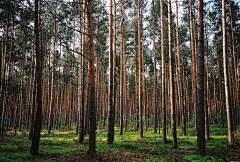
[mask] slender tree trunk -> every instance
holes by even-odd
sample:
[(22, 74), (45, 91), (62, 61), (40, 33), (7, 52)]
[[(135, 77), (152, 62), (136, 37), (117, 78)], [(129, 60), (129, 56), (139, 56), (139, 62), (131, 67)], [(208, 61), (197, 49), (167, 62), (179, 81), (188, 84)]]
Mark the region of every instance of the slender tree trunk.
[(172, 48), (172, 25), (171, 4), (171, 0), (169, 0), (168, 3), (168, 29), (169, 47), (169, 80), (170, 94), (169, 92), (170, 101), (171, 119), (171, 132), (173, 140), (173, 148), (177, 148), (177, 138), (176, 125), (175, 108), (175, 102), (174, 85), (174, 79), (173, 75), (174, 75), (173, 65)]
[(161, 9), (161, 50), (162, 66), (162, 143), (166, 143), (167, 142), (166, 139), (166, 115), (165, 98), (165, 57), (164, 46), (165, 48), (164, 41), (164, 24), (163, 7), (163, 0), (161, 0), (161, 5), (160, 3)]
[(180, 85), (180, 97), (179, 101), (180, 103), (180, 107), (181, 123), (181, 128), (183, 135), (186, 135), (186, 125), (185, 112), (185, 108), (183, 104), (183, 92), (182, 73), (180, 56), (180, 52), (179, 45), (180, 47), (179, 37), (178, 20), (178, 5), (177, 0), (176, 1), (176, 33), (177, 45), (178, 61), (179, 79), (180, 83), (179, 87)]
[[(233, 68), (234, 70), (232, 72), (234, 77), (232, 78), (233, 80), (233, 84), (236, 86), (233, 86), (233, 90), (237, 91), (236, 92), (236, 94), (235, 92), (233, 96), (234, 98), (234, 103), (237, 99), (238, 109), (240, 108), (239, 101), (240, 103), (239, 98), (239, 90), (238, 83), (239, 85), (237, 78), (237, 65), (235, 49), (235, 40), (234, 33), (233, 22), (232, 17), (233, 19), (231, 5), (231, 0), (229, 0), (230, 15), (231, 23), (231, 28), (232, 44), (232, 52), (233, 60), (231, 61), (235, 62), (233, 64)], [(234, 126), (234, 130), (236, 129), (237, 123), (237, 119), (236, 117), (238, 116), (234, 116), (234, 112), (232, 109), (233, 114)], [(234, 105), (234, 107), (236, 107), (235, 104), (236, 105), (235, 103)]]
[(156, 61), (155, 46), (155, 19), (154, 4), (154, 0), (152, 1), (153, 5), (153, 52), (154, 68), (154, 81), (153, 85), (154, 83), (153, 96), (153, 100), (154, 116), (154, 133), (157, 133), (158, 122), (157, 115), (157, 86), (156, 71)]
[(42, 64), (41, 54), (39, 48), (39, 24), (40, 26), (38, 19), (39, 19), (38, 10), (38, 0), (35, 0), (35, 14), (34, 31), (35, 35), (36, 59), (36, 73), (37, 91), (37, 109), (35, 122), (34, 127), (34, 131), (31, 148), (30, 154), (37, 156), (38, 154), (40, 138), (40, 134), (42, 125), (42, 87), (41, 83), (42, 73), (42, 67), (41, 62)]
[(82, 55), (82, 56), (79, 57), (80, 61), (79, 70), (79, 84), (80, 82), (79, 93), (80, 93), (78, 97), (79, 100), (78, 100), (79, 124), (78, 122), (79, 128), (78, 136), (79, 140), (79, 143), (82, 143), (84, 140), (84, 120), (85, 116), (84, 115), (84, 106), (85, 108), (84, 101), (85, 94), (84, 91), (84, 86), (85, 74), (84, 69), (85, 69), (84, 65), (85, 41), (85, 21), (85, 5), (86, 1), (84, 0), (83, 1), (83, 5), (82, 3), (83, 10), (81, 13), (81, 6), (79, 3), (79, 17), (81, 18), (82, 15), (81, 24), (82, 22), (80, 29), (81, 30), (83, 34), (80, 35), (80, 43), (81, 41), (80, 47)]
[(55, 86), (54, 82), (55, 78), (54, 80), (55, 75), (54, 77), (55, 69), (55, 52), (56, 36), (56, 8), (55, 10), (55, 14), (54, 29), (54, 36), (53, 49), (52, 64), (52, 79), (51, 90), (50, 105), (49, 120), (48, 134), (50, 134), (53, 124), (54, 110), (54, 100)]
[[(226, 60), (227, 58), (228, 75), (226, 76), (228, 76), (229, 90), (229, 97), (231, 110), (232, 118), (232, 129), (235, 130), (235, 119), (234, 108), (233, 93), (232, 78), (233, 77), (235, 76), (232, 76), (231, 78), (231, 70), (232, 72), (230, 64), (232, 63), (230, 62), (231, 60), (229, 60), (228, 49), (227, 51), (227, 55)], [(231, 53), (231, 47), (230, 49), (230, 53)], [(230, 54), (230, 59), (231, 59), (231, 55)], [(230, 40), (229, 43), (230, 45)]]
[(137, 75), (138, 69), (138, 61), (137, 57), (138, 59), (137, 49), (137, 45), (136, 30), (136, 26), (135, 22), (136, 24), (135, 15), (135, 7), (134, 10), (134, 43), (135, 59), (135, 105), (134, 105), (136, 113), (136, 131), (138, 131), (139, 123), (139, 118), (138, 120), (139, 115), (137, 114), (139, 114), (138, 107), (138, 73)]
[(209, 89), (209, 85), (208, 70), (208, 42), (206, 42), (206, 46), (207, 54), (206, 59), (207, 57), (206, 65), (206, 69), (204, 65), (204, 74), (206, 73), (206, 75), (204, 75), (204, 104), (205, 118), (205, 139), (209, 139), (209, 113), (208, 115), (209, 107), (209, 102), (208, 97)]
[(113, 35), (112, 26), (112, 0), (110, 0), (110, 4), (109, 21), (109, 80), (108, 97), (108, 138), (107, 143), (109, 144), (113, 144), (114, 138), (113, 133), (114, 135), (114, 120), (113, 113), (114, 105), (113, 98), (114, 100), (113, 93), (114, 88), (113, 85), (113, 48), (112, 44), (113, 40), (112, 35)]
[[(84, 124), (85, 131), (85, 135), (88, 134), (89, 134), (89, 117), (90, 113), (89, 102), (89, 71), (88, 73), (87, 80), (86, 95), (86, 100), (85, 107), (86, 105), (85, 118), (85, 126)], [(88, 63), (88, 72), (89, 70), (89, 61)]]
[(207, 85), (206, 78), (207, 74), (205, 70), (206, 69), (204, 65), (204, 81), (205, 79), (204, 86), (204, 108), (205, 122), (205, 140), (209, 139), (209, 133), (208, 129), (209, 131), (209, 127), (208, 112), (208, 108), (207, 93), (208, 93), (207, 89)]
[[(32, 47), (32, 57), (31, 55), (32, 59), (31, 66), (31, 70), (30, 85), (29, 94), (28, 98), (29, 96), (28, 102), (29, 100), (28, 105), (28, 109), (29, 107), (28, 114), (28, 122), (27, 131), (30, 127), (31, 123), (30, 114), (31, 116), (31, 108), (33, 103), (32, 102), (32, 98), (33, 92), (32, 94), (33, 90), (32, 92), (33, 88), (33, 80), (34, 72), (33, 74), (34, 70), (34, 61), (35, 63), (34, 58), (34, 44)], [(11, 72), (10, 73), (11, 75)]]
[(139, 90), (138, 94), (139, 104), (139, 137), (142, 138), (143, 136), (142, 119), (142, 88), (141, 90), (142, 84), (142, 69), (141, 64), (142, 66), (141, 50), (141, 16), (140, 11), (141, 9), (140, 2), (141, 4), (140, 0), (138, 0), (138, 62), (139, 60), (138, 64), (139, 66), (138, 73), (139, 71), (138, 80)]
[[(20, 92), (19, 97), (19, 109), (20, 107), (19, 112), (19, 122), (18, 124), (19, 132), (21, 131), (23, 112), (23, 108), (24, 104), (23, 106), (24, 91), (23, 93), (24, 89), (23, 87), (24, 81), (24, 71), (25, 59), (26, 45), (26, 41), (24, 41), (23, 53), (21, 65), (20, 77), (20, 81), (19, 92)], [(6, 62), (5, 63), (6, 65)], [(4, 79), (5, 81), (5, 78)]]
[[(4, 132), (3, 131), (1, 127), (2, 125), (1, 121), (2, 123), (2, 115), (4, 108), (5, 89), (5, 82), (6, 66), (6, 57), (7, 53), (8, 37), (9, 22), (9, 18), (8, 17), (6, 28), (6, 34), (4, 44), (5, 42), (3, 49), (4, 47), (3, 51), (3, 55), (1, 55), (0, 64), (0, 69), (1, 67), (0, 72), (1, 70), (0, 75), (0, 82), (1, 82), (0, 86), (1, 90), (0, 107), (0, 131)], [(2, 137), (3, 139), (3, 136)]]
[(227, 114), (228, 132), (228, 142), (231, 143), (233, 142), (234, 138), (233, 134), (232, 119), (232, 109), (230, 103), (230, 97), (229, 86), (228, 73), (227, 52), (227, 41), (226, 24), (226, 12), (225, 7), (226, 9), (226, 4), (225, 0), (222, 0), (222, 15), (223, 13), (222, 20), (223, 38), (223, 59), (224, 75), (225, 93), (225, 102)]
[(219, 98), (219, 105), (221, 113), (221, 127), (224, 128), (224, 116), (223, 105), (222, 100), (223, 96), (222, 87), (222, 82), (220, 70), (220, 62), (219, 64), (220, 60), (219, 62), (218, 49), (216, 40), (216, 36), (215, 34), (215, 38), (216, 54), (217, 60), (218, 74), (219, 90), (220, 91)]
[(123, 73), (123, 99), (124, 97), (123, 102), (124, 104), (123, 105), (124, 107), (123, 112), (124, 110), (123, 114), (124, 112), (123, 118), (124, 122), (123, 126), (124, 124), (124, 129), (126, 133), (127, 127), (127, 109), (128, 105), (126, 104), (128, 104), (127, 95), (127, 89), (126, 82), (127, 84), (126, 75), (126, 65), (125, 56), (126, 58), (125, 51), (125, 42), (123, 45), (124, 56), (123, 54), (124, 58), (123, 56), (123, 67), (124, 65), (123, 70), (124, 68)]
[(117, 100), (116, 99), (117, 82), (116, 75), (116, 41), (117, 31), (116, 16), (116, 4), (115, 0), (113, 0), (114, 6), (114, 44), (113, 49), (114, 47), (113, 52), (113, 114), (112, 112), (113, 116), (113, 135), (112, 133), (113, 140), (114, 142), (114, 131), (115, 115), (115, 108)]
[(120, 28), (121, 42), (121, 59), (120, 64), (121, 62), (120, 78), (120, 135), (124, 134), (123, 133), (123, 110), (124, 104), (123, 99), (124, 101), (123, 88), (123, 67), (124, 69), (123, 62), (124, 64), (123, 60), (124, 50), (123, 52), (124, 48), (124, 43), (123, 28), (124, 12), (124, 0), (122, 0), (121, 7), (121, 11), (122, 15), (120, 24)]
[(96, 117), (95, 110), (96, 112), (95, 101), (95, 88), (94, 71), (95, 73), (94, 66), (94, 59), (93, 40), (93, 36), (92, 17), (92, 0), (87, 0), (87, 13), (88, 37), (88, 49), (90, 62), (89, 63), (89, 99), (90, 117), (90, 125), (89, 144), (89, 149), (88, 153), (90, 156), (94, 156), (96, 153)]
[[(142, 113), (144, 110), (144, 122), (145, 130), (147, 133), (146, 120), (146, 96), (145, 92), (146, 94), (145, 81), (145, 75), (144, 60), (144, 55), (143, 40), (143, 28), (141, 31), (142, 36), (141, 40), (142, 38), (142, 53), (141, 51), (142, 57), (142, 66), (141, 64), (142, 68), (142, 98), (143, 96), (142, 102), (143, 100), (142, 104), (143, 108), (142, 109)], [(142, 12), (141, 14), (141, 23), (142, 21)]]
[(198, 66), (197, 75), (197, 119), (196, 124), (197, 122), (197, 153), (204, 156), (206, 155), (205, 146), (205, 122), (202, 122), (205, 120), (204, 113), (204, 37), (203, 18), (203, 0), (198, 0), (198, 52), (197, 50), (198, 54), (197, 60), (198, 62), (197, 64)]
[(33, 126), (34, 127), (35, 107), (36, 91), (36, 71), (34, 67), (36, 67), (36, 58), (32, 57), (33, 61), (32, 59), (33, 74), (32, 72), (33, 78), (33, 87), (32, 91), (31, 106), (31, 118), (30, 127), (29, 136), (29, 140), (32, 140), (33, 136), (33, 130), (34, 132), (33, 128), (34, 130)]
[(190, 29), (191, 43), (192, 59), (192, 103), (194, 115), (194, 127), (196, 130), (196, 90), (195, 83), (196, 85), (195, 81), (196, 75), (195, 71), (196, 73), (195, 66), (196, 68), (195, 61), (195, 54), (194, 37), (193, 23), (192, 4), (192, 0), (190, 0)]
[(215, 72), (214, 67), (212, 64), (213, 69), (212, 67), (213, 75), (213, 102), (214, 106), (213, 106), (215, 114), (214, 123), (217, 124), (218, 123), (217, 114), (218, 113), (217, 110), (216, 96), (216, 92), (215, 79)]

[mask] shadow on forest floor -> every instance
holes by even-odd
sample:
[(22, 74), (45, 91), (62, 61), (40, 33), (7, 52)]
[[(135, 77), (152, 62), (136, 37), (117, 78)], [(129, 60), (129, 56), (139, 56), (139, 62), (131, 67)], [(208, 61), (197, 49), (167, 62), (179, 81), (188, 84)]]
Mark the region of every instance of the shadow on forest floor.
[[(111, 145), (107, 145), (107, 129), (102, 129), (97, 131), (97, 144), (96, 148), (97, 154), (94, 158), (90, 158), (87, 154), (88, 148), (88, 136), (85, 137), (85, 141), (81, 144), (78, 143), (78, 138), (74, 130), (68, 130), (60, 131), (54, 130), (48, 135), (46, 130), (42, 130), (41, 137), (39, 155), (38, 157), (34, 157), (29, 153), (31, 142), (28, 138), (28, 133), (19, 133), (15, 136), (10, 134), (4, 137), (0, 144), (0, 161), (90, 161), (147, 161), (191, 161), (195, 160), (200, 161), (209, 161), (240, 160), (240, 149), (238, 143), (234, 146), (235, 147), (227, 145), (227, 135), (218, 132), (227, 132), (227, 128), (220, 128), (215, 125), (211, 126), (210, 139), (206, 141), (206, 150), (207, 156), (203, 158), (203, 157), (196, 156), (196, 149), (197, 141), (196, 132), (191, 128), (187, 129), (187, 135), (183, 136), (180, 131), (180, 127), (177, 127), (178, 135), (178, 149), (172, 149), (172, 140), (170, 134), (170, 130), (167, 134), (167, 144), (162, 144), (161, 134), (154, 134), (152, 128), (148, 128), (148, 132), (144, 132), (144, 138), (139, 138), (139, 133), (132, 129), (129, 129), (120, 136), (118, 128), (115, 131), (115, 142)], [(240, 133), (235, 135), (239, 140)]]

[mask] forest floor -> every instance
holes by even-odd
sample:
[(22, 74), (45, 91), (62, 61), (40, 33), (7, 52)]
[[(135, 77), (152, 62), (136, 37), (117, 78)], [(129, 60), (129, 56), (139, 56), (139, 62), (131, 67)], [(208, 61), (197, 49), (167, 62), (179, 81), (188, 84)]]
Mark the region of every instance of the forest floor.
[(161, 134), (153, 134), (153, 128), (148, 128), (147, 132), (144, 131), (144, 138), (139, 138), (139, 133), (132, 128), (130, 128), (120, 136), (118, 127), (115, 130), (115, 140), (113, 145), (107, 145), (107, 129), (101, 129), (97, 131), (97, 142), (96, 149), (97, 153), (94, 158), (89, 157), (87, 153), (88, 149), (88, 136), (86, 136), (84, 142), (81, 144), (78, 143), (78, 137), (75, 132), (77, 131), (64, 129), (60, 130), (54, 130), (48, 135), (46, 130), (42, 130), (41, 137), (39, 155), (38, 157), (32, 156), (29, 152), (31, 146), (31, 142), (28, 138), (28, 132), (18, 132), (16, 136), (15, 136), (13, 131), (8, 131), (0, 142), (0, 161), (45, 161), (49, 162), (58, 161), (66, 161), (71, 162), (76, 161), (83, 162), (106, 161), (116, 162), (125, 161), (143, 161), (147, 162), (162, 161), (195, 161), (193, 160), (202, 161), (240, 161), (240, 128), (235, 134), (236, 142), (230, 146), (227, 143), (227, 128), (220, 128), (220, 126), (215, 125), (211, 125), (210, 139), (206, 141), (206, 149), (207, 157), (201, 157), (196, 155), (196, 149), (197, 141), (196, 132), (191, 128), (187, 128), (187, 135), (183, 136), (180, 130), (180, 127), (177, 127), (178, 137), (178, 149), (172, 149), (172, 139), (170, 135), (170, 128), (167, 134), (167, 138), (168, 142), (165, 144), (162, 143)]

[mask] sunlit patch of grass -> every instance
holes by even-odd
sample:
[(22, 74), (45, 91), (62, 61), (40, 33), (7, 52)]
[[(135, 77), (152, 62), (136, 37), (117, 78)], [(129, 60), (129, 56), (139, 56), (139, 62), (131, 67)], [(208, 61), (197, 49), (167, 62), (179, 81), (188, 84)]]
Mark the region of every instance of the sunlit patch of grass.
[[(96, 150), (98, 154), (106, 153), (110, 153), (119, 151), (123, 151), (125, 155), (143, 155), (147, 161), (174, 161), (174, 159), (181, 160), (186, 155), (196, 155), (197, 135), (196, 131), (192, 128), (188, 127), (187, 130), (187, 135), (184, 136), (182, 135), (180, 126), (177, 127), (178, 141), (178, 149), (172, 149), (172, 139), (171, 135), (170, 126), (167, 135), (167, 143), (165, 144), (162, 143), (162, 135), (157, 133), (153, 133), (153, 128), (148, 128), (147, 132), (144, 131), (143, 138), (139, 138), (139, 131), (136, 132), (134, 127), (130, 128), (125, 132), (124, 130), (123, 135), (119, 135), (119, 128), (115, 128), (115, 135), (114, 142), (111, 146), (107, 144), (107, 129), (102, 129), (97, 131)], [(41, 132), (40, 148), (39, 152), (42, 157), (49, 156), (55, 156), (59, 157), (62, 156), (61, 161), (64, 161), (64, 157), (83, 151), (86, 152), (88, 149), (89, 137), (90, 136), (86, 135), (82, 144), (78, 144), (78, 137), (76, 134), (76, 130), (72, 130), (58, 131), (54, 130), (49, 135), (45, 129)], [(7, 136), (6, 138), (9, 140), (14, 141), (13, 143), (7, 142), (0, 142), (0, 150), (7, 150), (0, 157), (0, 161), (2, 161), (3, 155), (8, 160), (17, 161), (14, 159), (19, 159), (23, 160), (32, 158), (29, 152), (31, 144), (31, 140), (28, 140), (28, 136), (21, 134), (14, 136)], [(212, 125), (210, 129), (210, 139), (206, 141), (206, 149), (207, 155), (221, 159), (230, 152), (230, 148), (226, 148), (227, 140), (227, 135), (217, 135), (217, 133), (222, 132), (227, 132), (227, 128), (218, 128), (220, 126)], [(9, 156), (10, 151), (14, 156)], [(196, 157), (185, 157), (188, 159)], [(27, 155), (22, 156), (23, 153)], [(22, 158), (19, 158), (21, 154)], [(51, 161), (55, 161), (52, 158)]]

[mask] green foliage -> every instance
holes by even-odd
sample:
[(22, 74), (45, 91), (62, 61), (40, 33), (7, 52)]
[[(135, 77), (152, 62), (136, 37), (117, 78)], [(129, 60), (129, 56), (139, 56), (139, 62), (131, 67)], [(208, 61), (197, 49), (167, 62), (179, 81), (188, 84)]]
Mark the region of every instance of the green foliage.
[(11, 143), (2, 143), (0, 146), (1, 149), (4, 150), (6, 149), (11, 150), (18, 149), (18, 146), (16, 145), (11, 145)]
[(162, 162), (164, 160), (160, 160), (157, 156), (156, 158), (154, 157), (150, 157), (151, 162), (160, 162), (161, 161)]
[(31, 158), (32, 156), (29, 152), (29, 150), (25, 150), (24, 147), (25, 149), (24, 145), (18, 146), (16, 143), (16, 142), (9, 143), (5, 142), (1, 142), (0, 146), (0, 150), (1, 154), (0, 155), (0, 161), (8, 162), (9, 161), (21, 161)]
[(28, 152), (30, 151), (25, 151), (23, 152), (18, 152), (14, 153), (10, 152), (1, 152), (0, 157), (0, 161), (9, 162), (17, 161), (21, 161), (26, 160), (31, 158), (33, 156)]
[(183, 161), (186, 162), (208, 162), (213, 161), (218, 162), (222, 162), (223, 160), (221, 159), (209, 156), (192, 155), (186, 155), (185, 157), (184, 155)]

